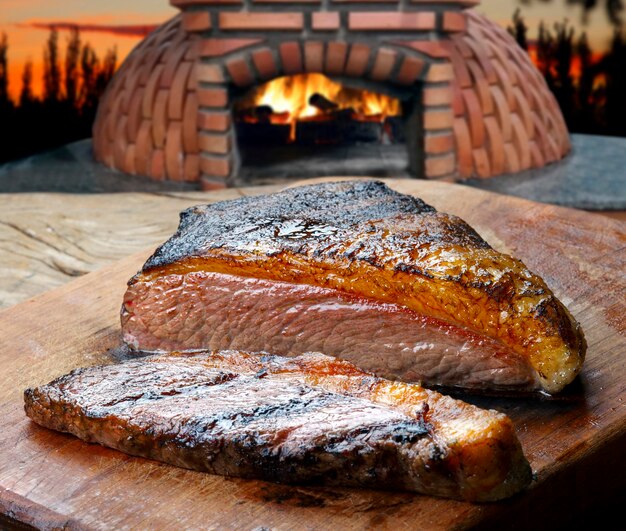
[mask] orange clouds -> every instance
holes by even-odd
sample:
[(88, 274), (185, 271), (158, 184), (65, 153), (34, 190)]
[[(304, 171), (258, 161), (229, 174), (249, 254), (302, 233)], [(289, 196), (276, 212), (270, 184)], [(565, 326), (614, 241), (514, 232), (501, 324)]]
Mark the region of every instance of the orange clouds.
[(70, 30), (77, 29), (82, 32), (100, 32), (123, 36), (135, 36), (144, 37), (158, 26), (157, 24), (147, 25), (106, 25), (64, 22), (58, 22), (31, 22), (17, 25), (20, 27), (27, 27), (39, 29), (45, 29)]

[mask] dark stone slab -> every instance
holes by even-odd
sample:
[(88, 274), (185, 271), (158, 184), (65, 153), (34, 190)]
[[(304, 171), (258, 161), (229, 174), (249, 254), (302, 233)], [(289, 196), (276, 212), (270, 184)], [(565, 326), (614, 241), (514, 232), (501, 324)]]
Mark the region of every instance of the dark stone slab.
[[(572, 135), (573, 151), (565, 160), (541, 169), (483, 180), (473, 179), (462, 183), (469, 186), (546, 203), (597, 211), (626, 210), (626, 138), (621, 138), (581, 135)], [(35, 192), (95, 193), (191, 191), (199, 189), (196, 183), (161, 182), (110, 170), (92, 159), (91, 141), (87, 139), (56, 150), (0, 166), (0, 193)], [(313, 148), (306, 148), (294, 158), (285, 155), (283, 160), (276, 160), (276, 153), (254, 154), (260, 165), (255, 168), (245, 165), (236, 183), (240, 186), (282, 182), (294, 178), (339, 175), (370, 175), (374, 177), (408, 177), (405, 146), (366, 146), (338, 147), (333, 154)]]
[(164, 181), (155, 181), (139, 176), (130, 175), (110, 169), (94, 161), (93, 156), (91, 139), (86, 139), (62, 147), (58, 149), (6, 164), (0, 166), (0, 193), (41, 192), (82, 193), (146, 192), (187, 191), (196, 190), (200, 187), (194, 183), (188, 183)]
[(626, 138), (573, 134), (572, 138), (573, 152), (564, 160), (541, 169), (535, 170), (483, 180), (473, 179), (463, 183), (477, 188), (551, 204), (589, 210), (626, 210)]

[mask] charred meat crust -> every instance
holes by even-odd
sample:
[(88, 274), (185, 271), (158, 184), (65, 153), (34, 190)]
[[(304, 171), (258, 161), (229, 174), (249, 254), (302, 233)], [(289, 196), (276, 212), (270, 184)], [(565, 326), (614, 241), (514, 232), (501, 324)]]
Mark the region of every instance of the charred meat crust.
[(233, 351), (153, 356), (116, 365), (78, 369), (46, 385), (24, 391), (26, 415), (43, 426), (73, 434), (86, 441), (99, 443), (134, 455), (152, 458), (183, 467), (225, 475), (292, 483), (339, 485), (405, 490), (474, 501), (490, 501), (505, 498), (528, 486), (531, 472), (509, 419), (500, 413), (480, 409), (411, 384), (402, 384), (377, 378), (349, 364), (315, 353), (291, 359)]
[(494, 250), (468, 225), (457, 217), (441, 213), (417, 198), (397, 193), (378, 181), (360, 181), (320, 184), (295, 188), (271, 195), (247, 198), (191, 208), (182, 213), (180, 226), (175, 235), (159, 247), (129, 284), (150, 280), (160, 275), (202, 270), (322, 286), (399, 305), (502, 342), (533, 365), (545, 392), (556, 393), (576, 377), (584, 359), (586, 344), (580, 326), (540, 278), (529, 271), (522, 262)]

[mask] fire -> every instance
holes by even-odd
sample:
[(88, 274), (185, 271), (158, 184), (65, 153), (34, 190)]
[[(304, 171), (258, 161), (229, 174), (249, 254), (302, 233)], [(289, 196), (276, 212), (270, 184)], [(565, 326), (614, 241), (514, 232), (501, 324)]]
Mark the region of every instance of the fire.
[(271, 110), (270, 122), (275, 123), (293, 123), (304, 120), (326, 119), (330, 114), (310, 103), (311, 96), (320, 95), (336, 106), (334, 111), (352, 110), (354, 114), (354, 119), (366, 121), (384, 121), (387, 116), (401, 116), (400, 101), (387, 95), (349, 88), (335, 82), (323, 75), (315, 73), (311, 73), (278, 78), (256, 88), (243, 100), (238, 103), (236, 107), (238, 111), (252, 108), (267, 107)]

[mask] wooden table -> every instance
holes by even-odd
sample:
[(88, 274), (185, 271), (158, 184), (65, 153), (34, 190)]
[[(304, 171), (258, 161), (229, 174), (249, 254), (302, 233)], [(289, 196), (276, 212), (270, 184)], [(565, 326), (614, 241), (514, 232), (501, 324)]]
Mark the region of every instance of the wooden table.
[[(247, 482), (205, 478), (198, 485), (209, 510), (215, 484), (226, 489), (224, 503), (235, 508), (241, 503), (241, 513), (218, 510), (218, 528), (238, 524), (251, 529), (257, 517), (259, 526), (300, 528), (306, 523), (289, 520), (307, 514), (312, 528), (342, 527), (347, 522), (355, 528), (401, 525), (410, 528), (462, 528), (486, 521), (500, 527), (509, 514), (525, 514), (528, 522), (540, 519), (536, 528), (562, 520), (568, 514), (597, 525), (606, 521), (607, 511), (620, 512), (614, 498), (624, 494), (626, 471), (622, 456), (626, 440), (625, 385), (626, 373), (623, 361), (611, 365), (611, 375), (599, 375), (606, 368), (596, 354), (626, 355), (624, 303), (624, 249), (626, 230), (617, 221), (453, 185), (396, 181), (398, 188), (422, 189), (425, 200), (450, 212), (456, 203), (460, 213), (496, 248), (522, 257), (551, 283), (562, 276), (562, 267), (580, 267), (580, 278), (593, 284), (611, 279), (611, 285), (604, 287), (612, 309), (610, 329), (588, 335), (594, 344), (585, 385), (598, 386), (597, 378), (605, 378), (610, 396), (588, 395), (583, 417), (562, 415), (563, 432), (554, 431), (553, 404), (532, 405), (545, 422), (545, 432), (538, 438), (524, 432), (535, 428), (523, 402), (507, 401), (497, 403), (513, 417), (534, 469), (538, 469), (542, 487), (502, 505), (479, 507), (442, 500), (412, 502), (406, 495), (356, 493), (331, 501), (309, 489), (257, 488), (253, 497)], [(100, 361), (97, 356), (87, 359), (72, 351), (72, 343), (56, 336), (53, 345), (45, 345), (47, 335), (59, 335), (56, 311), (62, 312), (69, 304), (86, 309), (102, 301), (102, 312), (116, 312), (126, 278), (141, 265), (146, 254), (174, 232), (180, 210), (195, 204), (275, 191), (278, 186), (226, 190), (218, 193), (193, 193), (73, 195), (49, 194), (0, 195), (0, 309), (0, 362), (8, 365), (0, 376), (0, 406), (4, 403), (14, 423), (28, 424), (18, 406), (21, 388), (59, 374), (75, 366)], [(84, 444), (67, 436), (60, 454), (51, 453), (21, 480), (6, 469), (30, 466), (5, 463), (5, 484), (0, 473), (0, 511), (40, 527), (68, 525), (120, 526), (119, 514), (97, 515), (79, 502), (66, 515), (61, 508), (73, 505), (60, 493), (62, 504), (43, 485), (49, 475), (71, 466), (78, 458), (63, 454), (65, 447), (83, 453)], [(159, 485), (181, 486), (196, 479), (193, 473), (132, 459), (119, 462), (135, 485), (155, 486), (152, 475), (161, 477)], [(591, 298), (581, 299), (581, 294), (589, 294), (589, 286), (570, 278), (568, 293), (558, 293), (578, 318), (588, 324), (603, 295), (597, 288)], [(107, 474), (96, 469), (117, 452), (95, 449), (80, 462), (83, 486), (91, 488)], [(113, 347), (115, 325), (104, 319), (95, 339), (83, 337), (87, 325), (75, 316), (80, 349)], [(54, 449), (60, 435), (23, 427), (12, 435), (16, 445), (24, 444), (24, 438), (35, 437), (26, 448)], [(198, 523), (194, 505), (180, 494), (176, 511), (185, 510), (190, 528)], [(146, 519), (139, 528), (149, 528), (151, 510), (162, 519), (173, 515), (162, 506), (149, 509), (137, 503)], [(89, 294), (89, 284), (95, 280), (116, 292), (108, 299)], [(529, 238), (529, 233), (537, 234), (537, 218), (546, 222), (546, 245)], [(12, 373), (12, 360), (21, 356), (30, 361)], [(558, 224), (561, 239), (557, 243), (550, 237), (551, 224)], [(121, 511), (129, 509), (117, 492), (110, 492)], [(571, 486), (578, 478), (593, 478), (594, 484)], [(599, 250), (598, 256), (588, 257), (580, 245)], [(30, 322), (30, 308), (37, 312), (41, 322)], [(98, 500), (102, 511), (112, 505), (105, 500)], [(95, 276), (78, 277), (110, 266)], [(517, 225), (506, 226), (507, 220), (516, 219)], [(325, 510), (315, 510), (316, 504), (326, 504)], [(543, 250), (547, 253), (541, 260), (535, 256)], [(567, 469), (559, 459), (572, 464)], [(31, 296), (35, 299), (15, 306)], [(87, 297), (77, 302), (77, 294)], [(167, 496), (167, 491), (151, 495)], [(0, 520), (0, 529), (8, 520)]]

